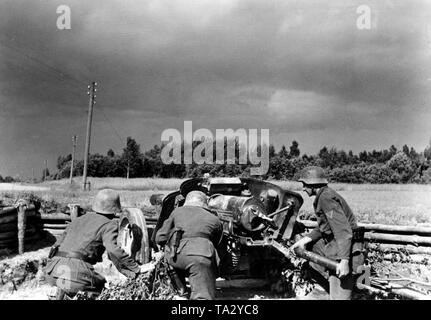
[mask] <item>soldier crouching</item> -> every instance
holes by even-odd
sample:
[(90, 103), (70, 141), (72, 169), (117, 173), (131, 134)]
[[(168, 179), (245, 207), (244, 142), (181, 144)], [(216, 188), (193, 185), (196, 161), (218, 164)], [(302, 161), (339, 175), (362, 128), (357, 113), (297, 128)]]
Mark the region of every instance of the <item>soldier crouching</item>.
[(313, 252), (330, 259), (338, 262), (336, 272), (328, 270), (320, 265), (310, 262), (310, 266), (328, 281), (330, 300), (350, 300), (355, 283), (355, 275), (359, 272), (358, 267), (362, 265), (364, 261), (363, 248), (363, 232), (361, 228), (358, 228), (355, 217), (352, 211), (345, 200), (336, 192), (327, 186), (328, 182), (325, 176), (323, 169), (319, 167), (312, 166), (304, 169), (301, 173), (299, 181), (303, 183), (303, 190), (310, 196), (316, 196), (313, 204), (317, 220), (318, 226), (306, 236), (295, 243), (291, 248), (292, 251), (297, 247), (311, 246)]
[(106, 248), (108, 257), (122, 274), (130, 278), (135, 278), (142, 268), (117, 245), (118, 225), (113, 219), (116, 213), (121, 212), (120, 196), (112, 190), (106, 189), (100, 191), (96, 196), (92, 207), (93, 211), (75, 219), (67, 228), (51, 250), (48, 263), (45, 269), (46, 279), (49, 284), (57, 287), (67, 294), (71, 296), (80, 291), (91, 292), (96, 294), (101, 292), (106, 281), (104, 277), (94, 270), (93, 265), (102, 261), (102, 256)]
[(191, 294), (190, 299), (194, 300), (196, 299), (213, 300), (215, 297), (215, 283), (219, 259), (215, 247), (220, 243), (223, 232), (223, 227), (221, 222), (217, 216), (207, 209), (207, 197), (202, 191), (192, 191), (187, 194), (184, 206), (176, 208), (166, 220), (161, 228), (156, 235), (156, 243), (165, 247), (165, 256), (170, 266), (174, 268), (178, 275), (184, 276), (188, 276), (191, 289)]

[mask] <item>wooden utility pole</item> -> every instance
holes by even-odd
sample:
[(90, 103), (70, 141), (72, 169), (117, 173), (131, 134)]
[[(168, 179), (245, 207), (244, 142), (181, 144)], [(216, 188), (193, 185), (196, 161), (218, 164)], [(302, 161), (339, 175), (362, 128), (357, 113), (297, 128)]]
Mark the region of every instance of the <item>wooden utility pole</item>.
[(72, 144), (73, 148), (72, 155), (71, 163), (70, 176), (70, 184), (72, 184), (73, 174), (74, 165), (75, 153), (77, 141), (77, 137), (75, 134), (72, 138)]
[(34, 168), (32, 168), (32, 183), (35, 183), (35, 179)]
[(127, 173), (126, 178), (129, 179), (130, 165), (129, 161), (128, 159), (127, 166)]
[(87, 172), (88, 160), (90, 149), (91, 128), (92, 122), (93, 105), (97, 102), (95, 101), (96, 95), (95, 95), (97, 83), (96, 82), (92, 82), (90, 86), (88, 86), (89, 92), (88, 90), (87, 94), (90, 95), (89, 103), (89, 107), (87, 124), (86, 139), (85, 147), (84, 160), (83, 182), (83, 190), (87, 190)]
[(49, 161), (45, 160), (45, 164), (44, 175), (43, 174), (44, 178), (44, 181), (46, 181), (47, 175), (48, 162)]

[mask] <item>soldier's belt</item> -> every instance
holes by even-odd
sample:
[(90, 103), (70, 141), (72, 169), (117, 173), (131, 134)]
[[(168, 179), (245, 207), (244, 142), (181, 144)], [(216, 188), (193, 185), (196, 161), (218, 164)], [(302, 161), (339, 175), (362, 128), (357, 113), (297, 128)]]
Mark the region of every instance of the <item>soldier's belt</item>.
[(86, 255), (79, 252), (73, 251), (66, 252), (62, 251), (59, 251), (54, 255), (58, 257), (71, 258), (78, 259), (91, 264), (91, 259)]
[(210, 239), (209, 235), (208, 235), (204, 233), (195, 233), (193, 234), (184, 234), (182, 237), (182, 239), (191, 238), (204, 238), (210, 240)]
[[(365, 231), (363, 227), (358, 227), (353, 230), (352, 241), (355, 242), (363, 242), (364, 240), (364, 235)], [(333, 234), (322, 234), (322, 238), (324, 239), (325, 243), (328, 243), (335, 239)]]

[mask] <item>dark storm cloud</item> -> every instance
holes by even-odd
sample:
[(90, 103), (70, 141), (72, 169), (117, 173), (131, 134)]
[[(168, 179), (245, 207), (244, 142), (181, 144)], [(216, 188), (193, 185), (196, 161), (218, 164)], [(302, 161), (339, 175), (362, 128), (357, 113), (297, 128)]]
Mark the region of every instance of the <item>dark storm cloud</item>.
[[(419, 1), (367, 1), (372, 10), (373, 30), (359, 31), (356, 26), (356, 9), (364, 1), (284, 1), (280, 0), (164, 1), (66, 1), (6, 1), (1, 4), (0, 19), (0, 91), (1, 117), (15, 118), (9, 125), (34, 121), (34, 117), (49, 115), (51, 127), (57, 128), (59, 123), (71, 123), (62, 130), (68, 136), (84, 125), (70, 124), (85, 119), (86, 99), (86, 84), (95, 78), (100, 83), (97, 101), (107, 112), (122, 135), (136, 136), (143, 143), (156, 143), (162, 128), (181, 127), (184, 120), (194, 120), (197, 127), (219, 128), (232, 127), (270, 128), (275, 137), (281, 138), (284, 133), (307, 137), (309, 131), (321, 131), (330, 143), (343, 132), (350, 130), (351, 146), (355, 150), (355, 131), (370, 130), (383, 137), (396, 124), (404, 137), (409, 127), (422, 128), (431, 118), (427, 105), (430, 82), (429, 62), (431, 45), (429, 4)], [(72, 12), (72, 30), (58, 30), (55, 26), (57, 16), (56, 9), (59, 4), (68, 4)], [(47, 66), (28, 58), (38, 59), (72, 76), (75, 80), (60, 76)], [(104, 151), (109, 143), (101, 138), (94, 144)], [(428, 140), (429, 131), (424, 138), (412, 135), (407, 142)], [(11, 129), (16, 135), (26, 145), (26, 137)], [(64, 146), (48, 152), (64, 153)], [(98, 128), (98, 132), (107, 132), (105, 128)]]

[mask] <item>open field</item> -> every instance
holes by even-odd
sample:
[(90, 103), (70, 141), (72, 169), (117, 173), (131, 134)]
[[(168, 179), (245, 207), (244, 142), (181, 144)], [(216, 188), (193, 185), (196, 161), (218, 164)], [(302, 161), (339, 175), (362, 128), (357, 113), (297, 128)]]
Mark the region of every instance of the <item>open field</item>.
[[(332, 187), (345, 197), (360, 221), (365, 222), (405, 225), (431, 224), (431, 185), (416, 185), (412, 184), (400, 185), (387, 184), (383, 185), (365, 184), (358, 185), (350, 184), (331, 184)], [(74, 184), (70, 185), (68, 180), (51, 181), (34, 185), (0, 184), (0, 198), (6, 202), (26, 194), (32, 193), (47, 201), (54, 201), (64, 205), (71, 203), (78, 203), (84, 207), (90, 207), (93, 196), (102, 188), (111, 188), (119, 191), (123, 206), (132, 207), (142, 207), (150, 205), (149, 200), (150, 195), (154, 193), (166, 194), (178, 188), (184, 179), (164, 179), (142, 178), (135, 179), (113, 178), (90, 178), (91, 186), (91, 191), (87, 192), (82, 191), (80, 178), (75, 178)], [(300, 193), (304, 200), (304, 204), (299, 215), (309, 217), (313, 212), (312, 202), (314, 198), (310, 198), (302, 192), (300, 183), (291, 181), (272, 181), (277, 185)]]

